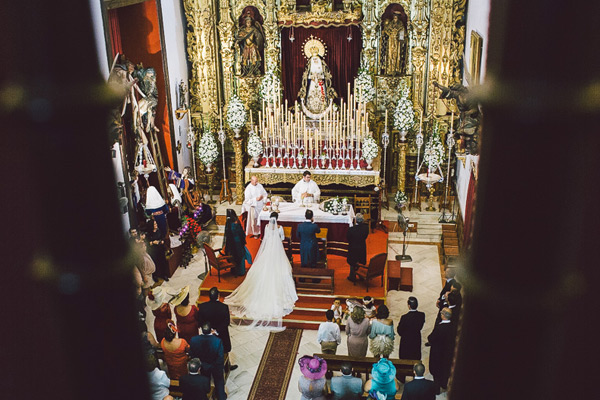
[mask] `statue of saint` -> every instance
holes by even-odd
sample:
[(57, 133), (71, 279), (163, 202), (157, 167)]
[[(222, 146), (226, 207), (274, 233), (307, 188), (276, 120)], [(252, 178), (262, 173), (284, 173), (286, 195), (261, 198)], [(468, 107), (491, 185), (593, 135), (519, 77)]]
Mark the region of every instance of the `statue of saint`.
[(262, 58), (261, 54), (263, 49), (264, 41), (264, 35), (262, 27), (258, 21), (255, 21), (249, 11), (243, 19), (243, 24), (240, 28), (235, 38), (240, 47), (241, 67), (241, 76), (258, 76), (262, 75)]
[(403, 23), (400, 18), (400, 12), (395, 11), (393, 14), (392, 18), (384, 20), (382, 30), (382, 37), (388, 46), (382, 46), (384, 49), (382, 56), (384, 74), (390, 76), (402, 75), (404, 64), (404, 55), (406, 31)]
[(315, 119), (320, 117), (327, 109), (333, 99), (337, 98), (337, 94), (332, 85), (332, 76), (326, 63), (323, 58), (325, 54), (325, 47), (322, 42), (314, 38), (310, 38), (306, 43), (304, 47), (305, 55), (308, 59), (308, 61), (302, 77), (302, 85), (298, 95), (301, 100), (305, 113), (311, 118)]

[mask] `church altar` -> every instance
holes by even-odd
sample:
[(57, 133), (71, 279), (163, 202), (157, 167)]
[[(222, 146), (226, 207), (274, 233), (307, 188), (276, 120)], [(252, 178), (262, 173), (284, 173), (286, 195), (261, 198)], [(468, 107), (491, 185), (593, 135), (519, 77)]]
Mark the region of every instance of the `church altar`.
[[(297, 225), (305, 221), (305, 213), (306, 209), (311, 209), (314, 214), (314, 221), (319, 227), (328, 229), (327, 242), (327, 253), (343, 256), (347, 254), (348, 245), (346, 235), (349, 227), (353, 226), (353, 220), (355, 215), (352, 206), (346, 216), (341, 214), (336, 215), (319, 209), (318, 204), (314, 204), (309, 207), (302, 207), (295, 203), (285, 202), (279, 203), (279, 211), (278, 224), (282, 226), (291, 227), (292, 229), (291, 237), (294, 250), (298, 249), (299, 243), (296, 233)], [(261, 233), (264, 234), (264, 230), (269, 221), (271, 212), (262, 210), (259, 216), (261, 224)]]
[[(376, 170), (322, 169), (309, 169), (314, 181), (320, 186), (332, 184), (340, 184), (355, 187), (363, 187), (373, 185), (378, 185), (380, 180), (380, 171)], [(252, 161), (245, 169), (245, 182), (250, 181), (251, 176), (256, 175), (261, 183), (269, 185), (280, 183), (290, 183), (295, 184), (302, 179), (302, 174), (306, 169), (279, 167), (272, 167), (268, 168), (264, 166), (254, 168)]]

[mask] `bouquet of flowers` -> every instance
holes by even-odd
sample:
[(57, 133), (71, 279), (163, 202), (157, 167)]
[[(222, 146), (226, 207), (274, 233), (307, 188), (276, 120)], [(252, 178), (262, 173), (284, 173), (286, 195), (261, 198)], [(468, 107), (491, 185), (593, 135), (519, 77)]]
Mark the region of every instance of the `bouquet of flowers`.
[(408, 200), (407, 196), (404, 192), (399, 190), (400, 191), (397, 191), (394, 197), (394, 200), (398, 205), (406, 203)]
[(249, 155), (253, 158), (258, 157), (262, 154), (264, 150), (263, 146), (262, 141), (258, 135), (255, 133), (253, 131), (249, 138), (247, 151)]
[(200, 140), (198, 147), (198, 158), (204, 165), (208, 165), (213, 164), (219, 155), (219, 150), (214, 136), (209, 129), (206, 129)]
[(230, 127), (234, 130), (243, 128), (246, 122), (247, 115), (245, 107), (240, 98), (237, 94), (233, 94), (230, 100), (227, 111), (227, 121)]
[(410, 98), (410, 92), (407, 86), (402, 89), (401, 99), (400, 98), (394, 111), (394, 128), (402, 132), (406, 132), (414, 126), (415, 122), (415, 115), (412, 102)]
[(435, 120), (432, 135), (430, 139), (426, 145), (424, 152), (424, 161), (428, 168), (434, 171), (444, 160), (445, 152), (443, 144), (440, 137), (439, 128), (439, 123)]
[(362, 160), (372, 160), (376, 158), (378, 154), (378, 150), (379, 148), (374, 138), (371, 135), (367, 135), (363, 141), (362, 146)]
[(183, 246), (183, 254), (181, 264), (184, 268), (188, 266), (193, 256), (192, 248), (199, 246), (196, 239), (201, 231), (201, 227), (198, 222), (198, 220), (202, 212), (201, 206), (199, 206), (191, 216), (186, 215), (182, 217), (181, 222), (182, 227), (179, 230), (180, 240)]
[(281, 83), (275, 68), (268, 68), (261, 82), (259, 89), (259, 96), (261, 100), (269, 104), (276, 102), (279, 97), (279, 93), (278, 92), (281, 87)]
[(326, 200), (323, 204), (323, 209), (326, 213), (327, 212), (335, 214), (339, 214), (342, 210), (343, 208), (343, 204), (341, 200), (336, 196), (337, 197)]
[(375, 99), (376, 93), (373, 83), (373, 79), (366, 66), (362, 66), (359, 70), (355, 83), (356, 92), (360, 94), (360, 100), (364, 103), (369, 103)]

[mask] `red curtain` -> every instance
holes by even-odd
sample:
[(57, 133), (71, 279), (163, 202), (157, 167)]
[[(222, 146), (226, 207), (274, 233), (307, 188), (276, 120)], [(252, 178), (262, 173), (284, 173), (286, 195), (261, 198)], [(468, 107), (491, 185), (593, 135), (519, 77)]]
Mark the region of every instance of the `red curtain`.
[(116, 9), (108, 10), (108, 16), (110, 33), (110, 37), (112, 53), (112, 60), (117, 54), (122, 54), (121, 31), (120, 33), (119, 19), (118, 14)]
[[(342, 27), (310, 28), (301, 27), (283, 28), (281, 33), (282, 41), (282, 84), (284, 91), (284, 97), (291, 105), (295, 102), (302, 83), (302, 75), (306, 66), (307, 60), (304, 55), (303, 45), (311, 35), (322, 40), (327, 45), (327, 51), (324, 58), (332, 74), (332, 84), (340, 98), (347, 98), (347, 83), (350, 82), (352, 89), (360, 64), (360, 55), (362, 47), (362, 39), (359, 27), (355, 26), (344, 26)], [(290, 33), (293, 28), (294, 41), (290, 41)], [(353, 40), (347, 40), (350, 35)]]
[(471, 235), (473, 223), (473, 217), (475, 210), (476, 186), (476, 180), (473, 171), (471, 171), (470, 179), (467, 194), (464, 220), (463, 237), (463, 248), (468, 249), (470, 245), (471, 239)]

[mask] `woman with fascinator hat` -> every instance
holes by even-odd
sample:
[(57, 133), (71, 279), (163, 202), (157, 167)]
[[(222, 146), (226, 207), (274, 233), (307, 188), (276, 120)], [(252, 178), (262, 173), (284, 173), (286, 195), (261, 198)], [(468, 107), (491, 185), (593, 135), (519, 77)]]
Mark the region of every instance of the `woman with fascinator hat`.
[(187, 374), (187, 368), (189, 345), (185, 339), (177, 337), (178, 329), (173, 321), (169, 320), (167, 323), (167, 327), (163, 333), (164, 337), (161, 341), (161, 347), (164, 353), (165, 363), (166, 361), (169, 377), (170, 379), (177, 380), (182, 376)]
[(180, 338), (184, 339), (189, 343), (191, 342), (191, 338), (199, 333), (196, 316), (198, 312), (198, 308), (194, 305), (189, 305), (189, 286), (184, 286), (176, 295), (172, 297), (169, 303), (175, 307), (175, 313), (177, 320), (177, 326)]
[(231, 313), (241, 318), (253, 320), (252, 326), (281, 324), (281, 318), (292, 312), (294, 305), (298, 298), (296, 293), (295, 286), (292, 276), (292, 269), (281, 239), (276, 217), (271, 217), (269, 224), (265, 228), (264, 236), (254, 262), (242, 284), (229, 296), (223, 301), (230, 306)]
[(166, 298), (166, 292), (162, 286), (157, 286), (150, 291), (148, 295), (148, 300), (147, 302), (155, 318), (153, 323), (156, 337), (159, 343), (164, 337), (164, 333), (167, 328), (167, 321), (172, 319), (172, 314), (171, 309)]
[[(390, 360), (386, 358), (381, 358), (377, 363), (373, 364), (371, 373), (373, 377), (365, 383), (364, 390), (370, 394), (375, 391), (378, 395), (377, 399), (386, 399), (384, 398), (392, 399), (394, 398), (399, 388), (399, 384), (396, 378), (396, 368)], [(385, 396), (380, 396), (382, 394)]]
[(308, 355), (300, 358), (298, 361), (302, 375), (298, 381), (298, 388), (302, 395), (300, 400), (325, 400), (325, 390), (326, 380), (325, 375), (327, 371), (327, 365), (326, 361), (317, 356), (313, 357)]

